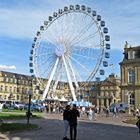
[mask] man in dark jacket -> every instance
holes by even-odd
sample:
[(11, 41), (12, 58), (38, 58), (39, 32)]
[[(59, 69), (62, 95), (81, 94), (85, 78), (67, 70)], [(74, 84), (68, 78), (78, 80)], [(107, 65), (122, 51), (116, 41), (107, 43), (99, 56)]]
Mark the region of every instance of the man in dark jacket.
[[(81, 116), (80, 115), (78, 110), (77, 109), (75, 104), (74, 103), (72, 110), (70, 110), (70, 122), (69, 120), (70, 128), (70, 140), (76, 140), (77, 132), (77, 117)], [(74, 132), (74, 137), (73, 135)]]
[(63, 113), (64, 127), (64, 136), (63, 140), (69, 140), (67, 137), (68, 128), (69, 128), (70, 114), (70, 106), (68, 105), (67, 104), (66, 108)]

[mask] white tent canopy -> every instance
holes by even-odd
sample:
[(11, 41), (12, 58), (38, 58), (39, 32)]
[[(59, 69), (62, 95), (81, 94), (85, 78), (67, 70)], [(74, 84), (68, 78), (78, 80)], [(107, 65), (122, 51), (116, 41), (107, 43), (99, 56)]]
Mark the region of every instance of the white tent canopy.
[(59, 98), (59, 101), (66, 102), (68, 101), (63, 95), (60, 100)]
[(52, 99), (57, 100), (58, 100), (60, 99), (56, 96)]

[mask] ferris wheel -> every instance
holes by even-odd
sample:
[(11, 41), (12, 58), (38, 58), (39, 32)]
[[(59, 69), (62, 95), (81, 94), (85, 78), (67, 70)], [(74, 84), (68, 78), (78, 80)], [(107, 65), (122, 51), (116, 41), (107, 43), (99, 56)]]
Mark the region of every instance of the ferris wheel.
[[(91, 9), (91, 8), (84, 5), (71, 5), (69, 6), (65, 6), (64, 9), (60, 9), (56, 12), (54, 12), (52, 16), (49, 16), (47, 20), (44, 21), (44, 25), (40, 26), (40, 30), (37, 33), (33, 43), (32, 48), (30, 52), (31, 56), (30, 57), (30, 68), (31, 66), (30, 72), (35, 74), (35, 76), (40, 84), (44, 85), (44, 91), (42, 99), (45, 99), (51, 88), (55, 91), (59, 82), (68, 82), (70, 90), (74, 101), (77, 101), (75, 90), (80, 88), (79, 86), (79, 82), (85, 81), (85, 82), (95, 78), (96, 73), (100, 71), (100, 75), (104, 75), (104, 70), (99, 68), (100, 66), (107, 67), (108, 65), (107, 58), (111, 57), (109, 52), (110, 46), (109, 42), (110, 40), (110, 36), (106, 34), (108, 33), (108, 28), (105, 27), (105, 21), (101, 20), (101, 16), (96, 13), (97, 12)], [(43, 82), (42, 78), (43, 79), (47, 79), (47, 83)], [(53, 88), (51, 87), (53, 82)], [(99, 79), (98, 77), (95, 79)]]

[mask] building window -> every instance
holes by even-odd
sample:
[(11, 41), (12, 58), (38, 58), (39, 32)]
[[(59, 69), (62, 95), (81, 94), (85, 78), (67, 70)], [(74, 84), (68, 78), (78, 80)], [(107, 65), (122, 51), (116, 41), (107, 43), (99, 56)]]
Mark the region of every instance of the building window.
[(0, 82), (3, 82), (4, 80), (4, 78), (2, 76), (0, 79)]
[(25, 93), (28, 93), (28, 89), (26, 87), (25, 89)]
[(135, 51), (129, 51), (128, 54), (128, 59), (134, 59), (135, 57)]
[(17, 100), (21, 99), (20, 98), (18, 94), (17, 96)]
[(6, 94), (4, 97), (5, 101), (7, 98)]
[(128, 83), (134, 83), (135, 81), (135, 73), (134, 69), (129, 69), (128, 72)]
[(17, 93), (19, 93), (19, 86), (17, 89)]
[(14, 79), (14, 83), (17, 83), (17, 79)]
[(0, 91), (3, 91), (3, 85), (0, 86)]
[(13, 83), (13, 79), (11, 77), (10, 82)]
[(20, 89), (22, 90), (21, 93), (24, 93), (24, 88)]
[(7, 92), (8, 91), (8, 87), (6, 85), (5, 87), (5, 91)]
[(14, 93), (18, 92), (17, 91), (17, 88), (15, 86), (14, 88)]
[(9, 91), (12, 92), (12, 88), (11, 85)]
[(130, 98), (130, 104), (133, 105), (135, 104), (135, 97), (134, 93), (131, 93)]
[(140, 58), (140, 51), (136, 51), (135, 56), (135, 58)]
[(18, 80), (18, 84), (20, 84), (20, 82), (22, 81)]
[(9, 80), (10, 79), (6, 78), (6, 82), (9, 82)]

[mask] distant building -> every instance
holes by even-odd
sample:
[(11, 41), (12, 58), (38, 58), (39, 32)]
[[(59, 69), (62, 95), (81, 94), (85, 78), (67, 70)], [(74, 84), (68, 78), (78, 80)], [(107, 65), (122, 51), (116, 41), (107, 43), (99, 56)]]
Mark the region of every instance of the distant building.
[(140, 108), (140, 46), (132, 47), (128, 47), (128, 43), (126, 42), (124, 49), (124, 57), (122, 61), (121, 63), (120, 61), (121, 77), (121, 85), (122, 101), (127, 103), (130, 104), (130, 105), (132, 109), (139, 108)]
[(29, 76), (24, 75), (20, 74), (13, 73), (2, 71), (0, 71), (0, 100), (12, 100), (21, 101), (25, 101), (28, 96), (28, 92), (31, 88), (31, 77)]
[[(31, 89), (33, 93), (32, 98), (38, 100), (42, 99), (42, 95), (44, 90), (44, 87), (43, 87), (37, 83), (36, 78), (26, 75), (14, 73), (4, 71), (0, 71), (0, 100), (10, 100), (24, 102), (28, 102), (28, 93)], [(85, 101), (89, 101), (98, 106), (108, 106), (112, 103), (120, 101), (120, 91), (119, 87), (120, 81), (118, 77), (113, 74), (111, 74), (108, 78), (101, 82), (97, 84), (96, 82), (90, 82), (84, 83), (86, 82), (80, 82), (78, 83), (81, 88), (83, 84), (84, 85), (87, 85), (76, 92), (77, 100), (81, 100), (84, 99)], [(72, 95), (69, 86), (70, 85), (66, 82), (58, 82), (58, 84), (56, 88), (54, 94), (53, 87), (54, 81), (52, 81), (51, 85), (52, 85), (48, 93), (49, 98), (50, 97), (55, 97), (56, 95), (59, 99), (63, 96), (68, 100), (72, 100)], [(47, 84), (47, 80), (43, 79), (42, 79), (45, 84)]]
[(93, 98), (93, 103), (94, 101), (95, 105), (102, 107), (110, 106), (112, 103), (116, 103), (121, 101), (120, 89), (119, 85), (120, 87), (120, 79), (119, 77), (114, 75), (115, 74), (111, 74), (110, 76), (103, 81), (102, 81), (99, 83), (95, 84), (95, 89), (92, 90), (93, 94), (94, 95), (90, 98)]
[[(28, 94), (31, 89), (33, 93), (32, 98), (33, 99), (38, 100), (42, 99), (42, 95), (44, 90), (44, 86), (43, 88), (37, 81), (36, 78), (31, 77), (31, 76), (20, 74), (3, 71), (0, 71), (0, 100), (9, 100), (13, 101), (28, 102)], [(56, 94), (52, 93), (52, 89), (50, 89), (48, 95), (50, 96), (54, 96), (50, 94), (53, 94), (59, 98), (61, 98), (62, 94), (68, 99), (68, 98), (72, 98), (71, 97), (70, 91), (68, 83), (60, 82), (59, 82), (56, 89), (55, 93)], [(45, 84), (47, 83), (47, 81), (46, 79), (42, 79)], [(54, 81), (53, 80), (51, 84), (53, 84)]]

